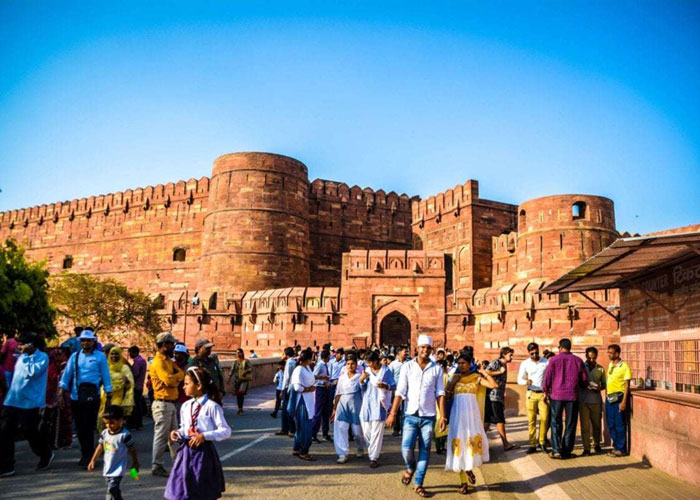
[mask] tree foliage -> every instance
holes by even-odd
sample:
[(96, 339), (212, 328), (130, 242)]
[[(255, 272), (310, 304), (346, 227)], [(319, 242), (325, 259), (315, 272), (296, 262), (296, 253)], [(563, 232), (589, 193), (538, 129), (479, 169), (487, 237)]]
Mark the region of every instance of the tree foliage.
[(7, 332), (13, 332), (18, 333), (32, 331), (43, 334), (48, 338), (55, 336), (56, 332), (54, 322), (56, 314), (49, 302), (49, 273), (43, 262), (31, 262), (26, 259), (23, 249), (12, 239), (8, 239), (0, 247), (0, 333)]
[(162, 318), (157, 312), (159, 306), (157, 301), (140, 291), (131, 291), (123, 284), (113, 279), (101, 279), (87, 274), (63, 273), (52, 278), (51, 298), (60, 315), (75, 326), (89, 326), (100, 334), (100, 338), (118, 341), (127, 337), (139, 337), (151, 339), (162, 330)]

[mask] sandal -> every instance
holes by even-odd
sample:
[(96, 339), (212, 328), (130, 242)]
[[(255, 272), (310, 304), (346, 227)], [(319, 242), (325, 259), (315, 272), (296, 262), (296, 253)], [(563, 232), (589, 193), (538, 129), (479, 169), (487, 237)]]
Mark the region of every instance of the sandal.
[(504, 448), (504, 451), (508, 451), (519, 448), (519, 445), (511, 444), (508, 447)]
[(414, 488), (414, 492), (419, 496), (425, 498), (432, 497), (432, 494), (426, 491), (423, 486), (418, 486)]
[(292, 455), (298, 457), (300, 456), (300, 452), (298, 451), (294, 451), (293, 450)]
[(299, 458), (306, 461), (315, 461), (318, 460), (314, 457), (310, 455), (307, 454), (301, 455), (302, 454), (298, 455)]
[(412, 479), (414, 472), (406, 470), (406, 472), (405, 470), (401, 479), (401, 483), (405, 485), (409, 485)]
[(466, 471), (466, 474), (468, 478), (469, 483), (473, 485), (475, 484), (476, 479), (474, 473), (471, 471)]
[(377, 461), (371, 460), (369, 466), (371, 468), (377, 468), (378, 466), (378, 465)]
[(468, 494), (468, 483), (462, 483), (458, 491), (459, 493), (464, 495)]

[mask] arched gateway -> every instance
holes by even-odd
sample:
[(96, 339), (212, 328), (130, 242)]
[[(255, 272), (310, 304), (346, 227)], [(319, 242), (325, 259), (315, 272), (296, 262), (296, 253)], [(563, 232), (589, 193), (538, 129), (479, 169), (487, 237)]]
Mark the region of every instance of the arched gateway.
[(394, 311), (383, 318), (380, 324), (380, 343), (383, 345), (395, 346), (404, 345), (410, 345), (411, 339), (411, 324), (408, 318), (398, 311)]

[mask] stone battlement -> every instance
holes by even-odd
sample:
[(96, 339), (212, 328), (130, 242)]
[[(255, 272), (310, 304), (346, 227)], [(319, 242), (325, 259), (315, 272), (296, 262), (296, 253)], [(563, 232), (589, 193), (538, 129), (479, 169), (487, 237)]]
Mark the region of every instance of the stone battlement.
[(187, 181), (181, 180), (174, 183), (160, 184), (121, 191), (102, 195), (92, 196), (66, 201), (40, 205), (32, 207), (0, 212), (0, 224), (42, 224), (46, 222), (56, 222), (60, 218), (65, 218), (92, 215), (100, 211), (106, 215), (119, 211), (124, 212), (133, 209), (142, 209), (147, 210), (156, 205), (161, 204), (168, 206), (173, 203), (207, 197), (209, 192), (209, 177), (203, 177), (199, 179), (192, 178)]
[(350, 187), (345, 183), (322, 179), (315, 179), (311, 184), (311, 191), (310, 196), (314, 198), (337, 202), (341, 204), (362, 204), (371, 208), (386, 208), (393, 210), (410, 211), (411, 207), (411, 201), (419, 198), (417, 197), (412, 198), (405, 194), (398, 194), (392, 190), (388, 193), (381, 189), (376, 191), (369, 187), (363, 188), (356, 185)]
[(458, 185), (451, 189), (448, 189), (436, 195), (431, 196), (413, 205), (413, 217), (414, 221), (433, 219), (454, 211), (458, 211), (466, 205), (472, 204), (479, 199), (479, 188), (478, 181), (474, 180), (469, 180), (462, 185)]

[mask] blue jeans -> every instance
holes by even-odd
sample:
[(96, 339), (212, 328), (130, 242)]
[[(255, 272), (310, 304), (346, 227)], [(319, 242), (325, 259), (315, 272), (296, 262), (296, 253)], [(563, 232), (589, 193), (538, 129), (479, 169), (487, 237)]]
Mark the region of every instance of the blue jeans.
[[(422, 486), (429, 462), (431, 445), (434, 432), (435, 421), (435, 417), (421, 417), (413, 415), (405, 415), (403, 424), (402, 453), (407, 469), (413, 473), (415, 470), (414, 483), (417, 486)], [(419, 445), (418, 461), (416, 462), (414, 450), (416, 441), (418, 439)]]
[(299, 452), (303, 455), (307, 454), (311, 445), (312, 439), (312, 422), (310, 418), (304, 401), (300, 394), (299, 396), (300, 400), (295, 411), (295, 419), (296, 431), (294, 437), (294, 444), (293, 449), (295, 452)]
[(122, 480), (121, 476), (117, 477), (106, 477), (107, 489), (106, 500), (122, 500), (122, 497), (120, 489), (120, 485)]
[(619, 451), (625, 454), (628, 453), (627, 448), (627, 410), (621, 412), (619, 406), (622, 401), (622, 399), (615, 403), (611, 403), (606, 400), (606, 420), (614, 449)]
[(550, 407), (550, 425), (552, 433), (552, 437), (551, 441), (553, 453), (558, 453), (564, 457), (571, 456), (574, 447), (578, 417), (578, 401), (551, 400)]

